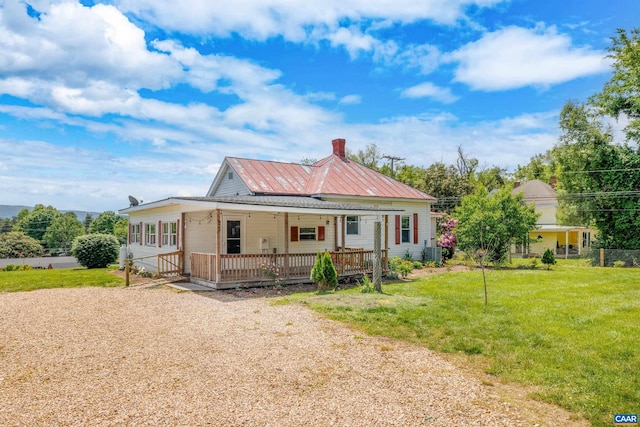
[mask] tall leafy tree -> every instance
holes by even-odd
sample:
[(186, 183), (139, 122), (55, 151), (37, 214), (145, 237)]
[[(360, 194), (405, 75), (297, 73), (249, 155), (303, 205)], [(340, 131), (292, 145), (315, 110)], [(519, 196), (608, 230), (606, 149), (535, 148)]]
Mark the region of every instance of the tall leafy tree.
[(625, 129), (627, 138), (636, 142), (640, 142), (640, 29), (636, 28), (628, 32), (619, 28), (617, 37), (612, 38), (612, 45), (609, 49), (609, 56), (613, 61), (613, 74), (610, 80), (606, 82), (601, 92), (594, 96), (590, 101), (595, 105), (605, 114), (618, 118), (623, 115), (629, 119), (629, 123)]
[(43, 241), (43, 237), (52, 221), (62, 214), (52, 206), (45, 206), (41, 204), (37, 204), (31, 211), (24, 209), (18, 214), (18, 218), (15, 226), (14, 227), (14, 231), (20, 231), (41, 242)]
[(368, 144), (364, 150), (359, 150), (355, 153), (351, 153), (348, 149), (346, 154), (348, 158), (357, 162), (371, 169), (378, 171), (380, 168), (379, 163), (382, 158), (382, 154), (379, 150), (376, 144)]
[(115, 228), (116, 224), (120, 218), (115, 212), (111, 211), (105, 211), (98, 215), (91, 223), (89, 229), (89, 233), (92, 234), (100, 233), (101, 234), (115, 234)]
[(73, 212), (68, 212), (55, 218), (51, 223), (43, 236), (43, 240), (49, 249), (57, 249), (70, 250), (73, 242), (75, 238), (83, 234), (85, 230), (83, 225), (77, 218), (76, 214)]
[(469, 254), (474, 255), (478, 253), (487, 254), (489, 262), (500, 263), (505, 261), (511, 244), (523, 240), (527, 235), (529, 231), (535, 228), (538, 216), (533, 205), (525, 202), (521, 193), (512, 196), (510, 189), (506, 187), (490, 195), (484, 187), (479, 187), (474, 193), (463, 198), (461, 205), (455, 209), (454, 217), (458, 220), (455, 230), (459, 249)]
[[(621, 29), (613, 39), (609, 57), (613, 59), (613, 74), (600, 93), (593, 95), (585, 105), (570, 100), (561, 111), (560, 124), (562, 135), (554, 151), (559, 167), (559, 180), (561, 215), (563, 222), (592, 223), (599, 231), (598, 245), (621, 249), (640, 249), (640, 193), (640, 30), (635, 29), (628, 33)], [(625, 129), (626, 141), (622, 143), (615, 143), (610, 127), (603, 124), (607, 117), (617, 118), (625, 116), (630, 122)]]

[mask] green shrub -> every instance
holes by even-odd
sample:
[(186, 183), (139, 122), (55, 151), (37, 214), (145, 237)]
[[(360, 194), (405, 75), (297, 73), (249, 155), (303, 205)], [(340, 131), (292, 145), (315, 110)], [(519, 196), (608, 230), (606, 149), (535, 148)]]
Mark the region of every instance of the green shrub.
[(551, 265), (556, 263), (555, 255), (551, 249), (546, 249), (542, 257), (542, 263), (547, 264), (547, 269), (549, 270)]
[(333, 261), (329, 252), (325, 252), (323, 258), (323, 268), (324, 282), (325, 290), (335, 289), (338, 284), (338, 276), (337, 271), (333, 263)]
[(43, 251), (42, 245), (35, 239), (21, 232), (0, 233), (0, 258), (21, 258), (38, 257), (42, 255)]
[(88, 268), (103, 268), (116, 261), (118, 257), (119, 247), (119, 242), (115, 236), (106, 234), (88, 234), (76, 238), (73, 243), (72, 250), (72, 254), (78, 261), (82, 265)]
[(338, 274), (330, 254), (329, 252), (324, 252), (324, 254), (317, 252), (316, 261), (311, 271), (310, 279), (318, 285), (318, 291), (322, 292), (334, 289), (338, 283)]
[(617, 260), (613, 262), (613, 267), (617, 268), (621, 268), (626, 266), (626, 262), (622, 260)]
[(402, 277), (405, 278), (413, 271), (413, 262), (411, 261), (403, 261), (399, 263), (397, 268)]
[(361, 289), (361, 293), (372, 293), (376, 292), (376, 291), (373, 284), (369, 278), (368, 275), (365, 274), (359, 282), (360, 282), (362, 286)]

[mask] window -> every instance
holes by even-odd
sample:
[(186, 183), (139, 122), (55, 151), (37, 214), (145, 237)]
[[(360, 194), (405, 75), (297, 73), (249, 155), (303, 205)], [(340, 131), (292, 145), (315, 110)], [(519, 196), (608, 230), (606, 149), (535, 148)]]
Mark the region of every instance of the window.
[(162, 224), (162, 246), (177, 246), (177, 222), (168, 222)]
[(140, 243), (140, 230), (141, 232), (140, 224), (131, 224), (130, 233), (130, 243)]
[(360, 233), (359, 221), (359, 217), (357, 216), (347, 216), (346, 219), (346, 234), (349, 235), (359, 235)]
[(300, 227), (299, 232), (299, 240), (316, 240), (316, 228), (314, 227)]
[(410, 216), (402, 216), (401, 223), (401, 242), (404, 243), (408, 243), (411, 241), (410, 238), (411, 234), (410, 225)]
[(145, 245), (154, 246), (156, 245), (156, 234), (157, 230), (156, 229), (157, 227), (155, 223), (146, 223), (145, 226)]

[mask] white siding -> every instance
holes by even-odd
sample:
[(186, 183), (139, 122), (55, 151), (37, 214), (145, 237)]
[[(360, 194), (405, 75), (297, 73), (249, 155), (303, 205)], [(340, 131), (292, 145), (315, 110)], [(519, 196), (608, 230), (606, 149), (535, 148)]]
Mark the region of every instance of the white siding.
[[(435, 236), (432, 232), (431, 211), (431, 203), (419, 201), (413, 202), (398, 202), (382, 201), (378, 204), (370, 200), (364, 201), (353, 198), (349, 200), (339, 200), (348, 203), (361, 203), (378, 207), (385, 208), (402, 209), (404, 212), (398, 212), (398, 215), (405, 216), (410, 216), (411, 220), (410, 230), (410, 242), (397, 244), (395, 240), (395, 215), (388, 215), (388, 233), (387, 237), (389, 257), (397, 256), (402, 257), (409, 251), (414, 259), (420, 260), (423, 246), (436, 246)], [(382, 229), (384, 234), (384, 218), (372, 216), (361, 216), (360, 235), (346, 235), (345, 242), (345, 246), (350, 247), (361, 247), (367, 250), (373, 249), (374, 237), (373, 233), (374, 227), (374, 223), (378, 220), (382, 222)], [(418, 213), (418, 244), (413, 244), (413, 214)], [(341, 218), (338, 219), (338, 229), (341, 230)], [(384, 236), (382, 236), (382, 245), (384, 248)], [(339, 243), (340, 245), (340, 230), (339, 234)], [(339, 201), (335, 200), (326, 199), (332, 201)]]
[(191, 270), (190, 260), (192, 252), (215, 253), (216, 247), (216, 216), (215, 211), (198, 211), (196, 212), (189, 212), (184, 214), (184, 227), (183, 225), (184, 245), (183, 249), (184, 253), (185, 272), (190, 274)]
[[(129, 253), (135, 258), (154, 256), (164, 253), (172, 252), (177, 250), (177, 246), (158, 247), (161, 241), (159, 231), (157, 227), (159, 221), (166, 222), (176, 222), (181, 219), (181, 205), (177, 205), (160, 208), (146, 210), (142, 212), (133, 212), (129, 214), (129, 224), (135, 224), (142, 223), (141, 238), (142, 244), (136, 243), (128, 244)], [(150, 246), (145, 244), (145, 224), (151, 223), (156, 225), (156, 245)], [(142, 266), (150, 272), (157, 272), (157, 257), (134, 261), (134, 265), (138, 266)], [(179, 239), (182, 239), (182, 232), (180, 231)]]
[(209, 195), (212, 197), (219, 196), (247, 195), (251, 194), (248, 188), (244, 183), (232, 169), (227, 167), (224, 171), (224, 173), (221, 177), (221, 180), (214, 194)]

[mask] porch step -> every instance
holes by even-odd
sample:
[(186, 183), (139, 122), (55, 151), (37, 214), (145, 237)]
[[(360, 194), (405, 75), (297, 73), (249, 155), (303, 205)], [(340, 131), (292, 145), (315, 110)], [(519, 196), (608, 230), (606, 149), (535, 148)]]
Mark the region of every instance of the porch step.
[(195, 283), (187, 281), (181, 282), (172, 282), (166, 283), (166, 287), (167, 286), (183, 291), (215, 291), (214, 287), (205, 286)]

